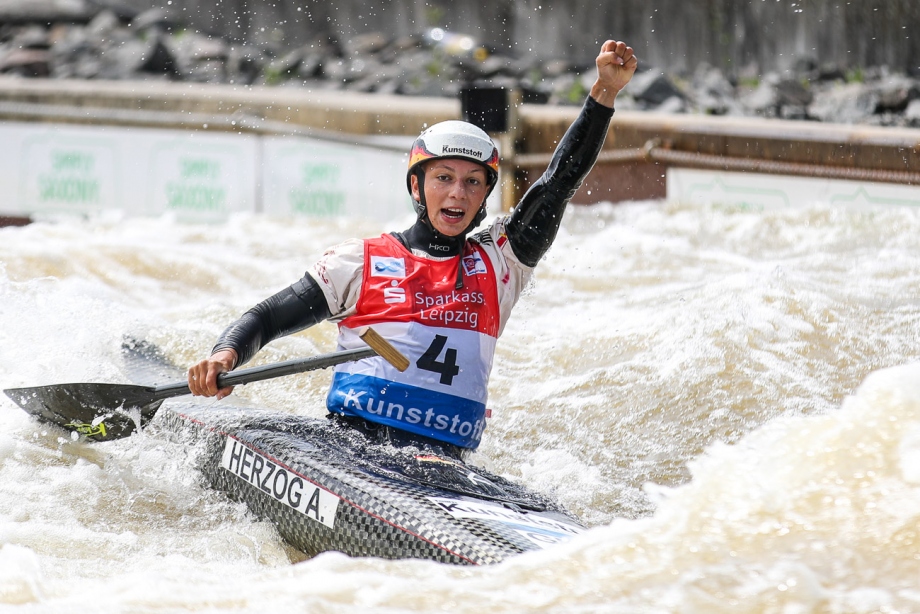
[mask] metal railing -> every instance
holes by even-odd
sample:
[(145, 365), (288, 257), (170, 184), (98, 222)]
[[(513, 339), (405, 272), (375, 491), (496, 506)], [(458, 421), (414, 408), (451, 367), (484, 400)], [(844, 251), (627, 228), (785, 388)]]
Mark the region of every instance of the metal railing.
[[(653, 163), (658, 162), (682, 167), (739, 172), (749, 172), (793, 176), (913, 185), (920, 185), (920, 173), (913, 172), (813, 164), (724, 156), (676, 150), (663, 146), (659, 140), (650, 140), (641, 148), (603, 150), (596, 161), (601, 164)], [(512, 162), (519, 167), (541, 167), (550, 164), (551, 154), (517, 154)]]
[(217, 131), (267, 135), (284, 135), (304, 137), (346, 145), (407, 154), (407, 147), (383, 142), (368, 137), (301, 126), (275, 120), (269, 120), (240, 113), (222, 115), (187, 112), (157, 111), (117, 108), (89, 107), (0, 101), (0, 120), (27, 121), (60, 121), (68, 123), (75, 123)]

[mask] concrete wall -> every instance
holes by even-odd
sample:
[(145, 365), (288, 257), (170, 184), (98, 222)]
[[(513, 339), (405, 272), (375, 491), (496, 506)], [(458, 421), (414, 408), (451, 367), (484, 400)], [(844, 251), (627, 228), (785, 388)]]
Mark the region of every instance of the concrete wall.
[(762, 73), (789, 68), (798, 58), (848, 68), (886, 65), (900, 72), (920, 73), (920, 2), (913, 0), (649, 0), (495, 0), (485, 3), (475, 0), (280, 0), (269, 2), (249, 0), (117, 0), (139, 10), (160, 6), (174, 17), (208, 31), (252, 41), (274, 41), (289, 45), (309, 43), (319, 36), (333, 36), (343, 43), (362, 33), (377, 31), (399, 36), (437, 26), (477, 35), (483, 43), (516, 55), (532, 54), (542, 58), (568, 58), (591, 63), (600, 41), (612, 37), (628, 40), (648, 64), (678, 71), (690, 71), (703, 62), (737, 73)]

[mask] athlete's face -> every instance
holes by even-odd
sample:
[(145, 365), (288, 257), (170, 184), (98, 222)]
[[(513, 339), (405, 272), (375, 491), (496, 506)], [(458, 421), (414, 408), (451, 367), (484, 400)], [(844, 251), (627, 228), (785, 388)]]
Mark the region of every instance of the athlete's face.
[[(447, 236), (456, 236), (462, 233), (472, 222), (485, 198), (488, 188), (486, 170), (480, 165), (471, 161), (456, 159), (437, 159), (426, 163), (424, 185), (428, 216), (435, 229)], [(419, 200), (419, 187), (417, 177), (413, 174), (410, 179), (413, 199)]]

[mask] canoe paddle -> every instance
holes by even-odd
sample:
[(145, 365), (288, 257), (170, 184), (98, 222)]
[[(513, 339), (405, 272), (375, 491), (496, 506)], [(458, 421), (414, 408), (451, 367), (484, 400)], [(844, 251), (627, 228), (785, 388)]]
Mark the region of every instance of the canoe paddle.
[[(164, 400), (191, 393), (186, 380), (157, 386), (151, 386), (96, 383), (80, 383), (62, 384), (4, 390), (7, 396), (23, 409), (40, 420), (79, 434), (92, 441), (107, 441), (127, 437), (150, 421)], [(408, 359), (372, 329), (368, 327), (360, 336), (370, 347), (341, 351), (239, 370), (219, 375), (217, 382), (219, 388), (244, 384), (331, 367), (343, 363), (380, 355), (402, 372), (410, 365)]]

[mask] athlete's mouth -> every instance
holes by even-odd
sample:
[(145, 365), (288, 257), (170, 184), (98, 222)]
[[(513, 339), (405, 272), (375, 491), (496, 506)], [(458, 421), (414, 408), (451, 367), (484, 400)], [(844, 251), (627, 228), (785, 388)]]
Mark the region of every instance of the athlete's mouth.
[(454, 208), (443, 208), (441, 211), (442, 215), (452, 219), (459, 220), (463, 218), (466, 212), (462, 209)]

